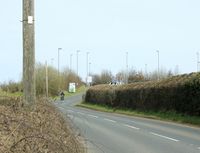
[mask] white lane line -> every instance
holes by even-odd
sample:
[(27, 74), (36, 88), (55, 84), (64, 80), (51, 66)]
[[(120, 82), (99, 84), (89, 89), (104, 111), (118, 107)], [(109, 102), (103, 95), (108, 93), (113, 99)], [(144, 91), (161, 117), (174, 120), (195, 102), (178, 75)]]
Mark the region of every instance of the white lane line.
[(63, 110), (65, 109), (62, 107), (58, 107)]
[(137, 130), (139, 130), (141, 129), (127, 124), (124, 124), (124, 126)]
[(200, 150), (200, 147), (197, 148)]
[(73, 113), (75, 111), (71, 110), (66, 110), (69, 112)]
[(150, 134), (163, 138), (173, 141), (178, 142), (179, 140), (172, 138), (162, 135), (152, 132), (150, 132)]
[(116, 121), (110, 119), (104, 118), (105, 121), (110, 121), (108, 122), (116, 123)]
[(85, 115), (85, 114), (81, 112), (77, 112), (77, 114), (84, 115)]
[(138, 122), (132, 121), (130, 122), (135, 123), (136, 123)]
[(98, 116), (88, 114), (89, 117), (98, 118)]
[(66, 115), (71, 119), (73, 119), (73, 115)]

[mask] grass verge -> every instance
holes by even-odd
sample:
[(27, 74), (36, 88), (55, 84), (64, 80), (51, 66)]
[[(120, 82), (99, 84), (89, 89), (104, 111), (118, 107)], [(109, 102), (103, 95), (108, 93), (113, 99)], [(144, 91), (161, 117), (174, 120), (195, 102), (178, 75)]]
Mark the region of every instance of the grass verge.
[(82, 107), (99, 111), (113, 113), (121, 114), (130, 116), (134, 116), (147, 118), (160, 120), (167, 121), (171, 121), (179, 123), (188, 124), (195, 126), (196, 126), (200, 127), (200, 117), (194, 116), (190, 116), (177, 113), (172, 111), (170, 112), (164, 112), (146, 111), (135, 110), (127, 109), (123, 109), (113, 108), (106, 106), (94, 104), (89, 103), (85, 102), (83, 102), (75, 106)]

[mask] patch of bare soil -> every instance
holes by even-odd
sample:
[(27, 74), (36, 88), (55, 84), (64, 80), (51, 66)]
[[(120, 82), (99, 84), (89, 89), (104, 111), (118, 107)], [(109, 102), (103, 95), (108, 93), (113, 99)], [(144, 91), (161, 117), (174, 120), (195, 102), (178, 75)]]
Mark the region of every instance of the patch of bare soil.
[(15, 101), (14, 105), (6, 105), (0, 104), (0, 153), (82, 153), (86, 152), (83, 144), (77, 136), (75, 136), (74, 132), (71, 130), (70, 123), (67, 123), (60, 113), (58, 112), (54, 106), (47, 102), (48, 101), (44, 99), (38, 101), (35, 107), (35, 110), (33, 111), (17, 106)]

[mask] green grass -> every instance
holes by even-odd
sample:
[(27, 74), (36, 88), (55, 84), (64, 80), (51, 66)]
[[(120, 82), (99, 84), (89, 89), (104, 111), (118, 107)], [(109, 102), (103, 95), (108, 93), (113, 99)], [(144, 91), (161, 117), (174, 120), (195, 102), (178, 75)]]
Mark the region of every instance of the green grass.
[(0, 91), (0, 96), (13, 97), (19, 97), (23, 95), (23, 93), (21, 92), (10, 93), (6, 92)]
[(145, 111), (136, 110), (124, 109), (119, 109), (113, 108), (106, 106), (99, 105), (87, 103), (85, 102), (83, 102), (81, 103), (76, 106), (81, 107), (82, 107), (99, 111), (113, 113), (121, 114), (125, 115), (141, 117), (154, 119), (168, 121), (172, 121), (174, 122), (188, 124), (200, 127), (200, 117), (195, 116), (191, 116), (180, 114), (177, 113), (172, 111), (170, 112), (163, 112)]

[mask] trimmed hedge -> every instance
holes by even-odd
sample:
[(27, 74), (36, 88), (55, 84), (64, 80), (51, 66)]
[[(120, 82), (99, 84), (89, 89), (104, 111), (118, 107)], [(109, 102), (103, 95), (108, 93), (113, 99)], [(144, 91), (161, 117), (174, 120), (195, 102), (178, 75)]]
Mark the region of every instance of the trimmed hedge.
[(197, 116), (200, 116), (200, 73), (192, 73), (190, 74), (186, 74), (172, 77), (164, 80), (158, 81), (143, 82), (130, 84), (126, 85), (99, 85), (91, 87), (86, 93), (85, 100), (87, 102), (119, 108), (140, 109), (146, 111), (146, 110), (159, 111), (175, 111), (179, 113)]

